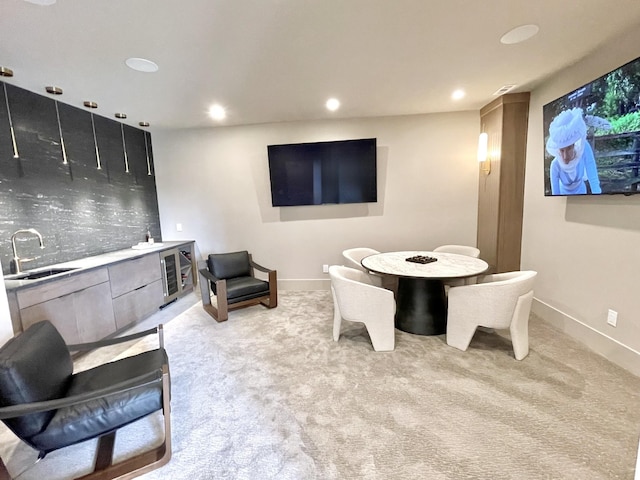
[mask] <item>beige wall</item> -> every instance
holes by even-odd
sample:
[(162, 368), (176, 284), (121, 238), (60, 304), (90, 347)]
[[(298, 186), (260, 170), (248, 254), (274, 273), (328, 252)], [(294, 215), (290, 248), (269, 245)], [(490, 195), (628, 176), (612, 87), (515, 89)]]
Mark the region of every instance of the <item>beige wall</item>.
[[(576, 198), (543, 196), (543, 151), (542, 106), (640, 55), (640, 29), (632, 33), (616, 40), (548, 81), (544, 85), (532, 92), (528, 136), (522, 256), (522, 268), (538, 270), (539, 274), (536, 285), (534, 310), (603, 355), (640, 375), (640, 197), (611, 196)], [(614, 328), (606, 323), (607, 309), (618, 311), (618, 325)]]
[[(368, 119), (271, 124), (252, 126), (152, 132), (163, 239), (195, 239), (202, 256), (214, 252), (249, 249), (256, 260), (278, 270), (281, 288), (328, 288), (328, 275), (322, 273), (322, 264), (342, 263), (341, 250), (355, 246), (368, 246), (381, 250), (410, 249), (429, 249), (444, 243), (476, 244), (477, 188), (477, 164), (475, 160), (479, 121), (478, 111)], [(378, 203), (368, 204), (276, 208), (271, 206), (267, 156), (267, 144), (321, 141), (368, 137), (378, 137)], [(5, 293), (0, 290), (0, 344), (10, 337), (12, 331)], [(176, 232), (176, 223), (182, 223), (183, 232)]]
[[(381, 250), (414, 249), (430, 249), (444, 243), (476, 244), (477, 189), (477, 163), (475, 159), (479, 124), (478, 112), (454, 113), (346, 120), (287, 123), (177, 131), (154, 132), (153, 142), (163, 239), (195, 239), (202, 256), (209, 253), (248, 249), (257, 261), (277, 269), (281, 288), (327, 288), (328, 275), (322, 273), (322, 265), (342, 263), (341, 251), (349, 247), (366, 246)], [(378, 203), (369, 204), (337, 205), (273, 208), (271, 204), (267, 155), (267, 144), (323, 141), (377, 136), (378, 154)], [(183, 232), (176, 232), (176, 223), (182, 223)]]

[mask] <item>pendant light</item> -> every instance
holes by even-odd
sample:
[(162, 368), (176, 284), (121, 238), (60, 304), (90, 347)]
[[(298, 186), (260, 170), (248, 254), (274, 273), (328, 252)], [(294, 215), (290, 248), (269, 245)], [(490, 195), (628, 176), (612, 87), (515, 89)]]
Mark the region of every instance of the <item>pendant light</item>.
[(124, 125), (125, 124), (121, 123), (121, 132), (122, 140), (124, 155), (125, 173), (130, 173), (129, 168), (128, 158), (127, 154), (125, 138), (124, 129)]
[(97, 141), (95, 126), (94, 117), (93, 113), (91, 113), (91, 119), (92, 127), (94, 142), (96, 157), (97, 165), (97, 169), (100, 170), (102, 169), (101, 164), (98, 146)]
[(58, 104), (58, 100), (54, 101), (56, 110), (57, 119), (60, 138), (60, 141), (63, 159), (63, 165), (67, 165), (68, 163), (67, 155), (63, 137), (63, 133), (62, 131), (60, 118)]
[[(58, 100), (54, 100), (58, 125), (59, 134), (63, 160), (63, 165), (67, 165), (68, 161), (64, 141), (59, 112)], [(61, 95), (64, 91), (59, 87), (52, 86), (48, 86), (44, 89), (49, 93), (55, 95)]]
[[(12, 119), (7, 92), (6, 83), (3, 82), (3, 86), (5, 98), (8, 120), (9, 124), (12, 143), (13, 151), (13, 158), (19, 158), (19, 154), (14, 130)], [(3, 74), (3, 76), (12, 76), (12, 71), (10, 75)]]
[(144, 139), (146, 156), (148, 171), (147, 170), (147, 175), (150, 176), (152, 175), (151, 171), (150, 162), (149, 152), (147, 142), (147, 133), (148, 132), (144, 131)]

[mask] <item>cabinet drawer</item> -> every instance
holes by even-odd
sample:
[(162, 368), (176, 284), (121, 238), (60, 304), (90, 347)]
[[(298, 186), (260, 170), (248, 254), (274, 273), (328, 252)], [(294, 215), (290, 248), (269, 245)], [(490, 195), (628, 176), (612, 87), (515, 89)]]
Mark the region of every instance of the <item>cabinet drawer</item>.
[(113, 307), (117, 329), (121, 329), (131, 323), (145, 318), (158, 310), (163, 303), (163, 289), (161, 279), (157, 281), (113, 299)]
[(111, 284), (111, 290), (112, 298), (116, 298), (126, 293), (161, 279), (161, 271), (159, 253), (147, 255), (108, 267)]
[(73, 295), (66, 295), (59, 298), (55, 298), (41, 303), (30, 306), (20, 311), (22, 323), (22, 328), (25, 330), (35, 323), (45, 320), (49, 320), (56, 328), (64, 339), (67, 344), (81, 343), (74, 312), (74, 300)]
[(21, 309), (49, 300), (66, 295), (103, 282), (108, 282), (109, 276), (107, 268), (101, 268), (59, 279), (54, 280), (37, 286), (22, 289), (17, 291), (17, 299), (20, 310)]
[(24, 330), (36, 322), (44, 320), (50, 320), (58, 330), (67, 344), (89, 342), (101, 339), (115, 332), (115, 321), (110, 296), (110, 289), (108, 281), (75, 292), (21, 309), (20, 313)]

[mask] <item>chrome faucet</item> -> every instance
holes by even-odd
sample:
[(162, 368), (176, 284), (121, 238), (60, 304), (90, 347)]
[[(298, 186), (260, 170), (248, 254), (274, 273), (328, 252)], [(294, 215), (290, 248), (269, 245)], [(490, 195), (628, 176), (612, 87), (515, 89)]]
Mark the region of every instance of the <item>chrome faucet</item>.
[(43, 239), (40, 233), (36, 230), (32, 228), (27, 229), (21, 229), (14, 232), (11, 238), (13, 252), (12, 273), (22, 273), (22, 262), (31, 261), (38, 257), (30, 258), (25, 258), (21, 259), (17, 253), (15, 240), (18, 235), (21, 234), (27, 233), (35, 235), (38, 237), (41, 249), (44, 249)]

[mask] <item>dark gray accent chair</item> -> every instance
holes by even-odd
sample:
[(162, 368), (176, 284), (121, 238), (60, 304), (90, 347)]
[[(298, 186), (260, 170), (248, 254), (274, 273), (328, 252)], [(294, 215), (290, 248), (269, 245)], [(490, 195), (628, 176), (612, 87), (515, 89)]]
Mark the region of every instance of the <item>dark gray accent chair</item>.
[[(63, 338), (51, 322), (43, 321), (33, 325), (0, 348), (0, 418), (17, 437), (39, 452), (38, 458), (43, 458), (50, 452), (91, 439), (99, 438), (93, 472), (81, 478), (94, 479), (133, 478), (160, 467), (168, 462), (171, 456), (170, 427), (170, 383), (168, 359), (163, 343), (163, 325), (133, 335), (80, 345), (66, 345)], [(154, 449), (113, 464), (113, 448), (117, 430), (159, 410), (164, 412), (164, 442)], [(74, 374), (71, 352), (78, 352), (132, 340), (155, 333), (159, 336), (159, 348), (108, 363)], [(11, 479), (5, 465), (11, 467), (11, 461), (0, 461), (0, 479)]]
[[(226, 321), (230, 310), (261, 304), (269, 308), (277, 307), (277, 272), (255, 263), (247, 250), (229, 253), (217, 254), (210, 254), (207, 259), (207, 268), (198, 269), (201, 276), (200, 284), (203, 304), (203, 308), (218, 322)], [(262, 280), (254, 276), (254, 268), (268, 275), (268, 280)], [(216, 297), (217, 308), (211, 302), (211, 296), (212, 292)]]

